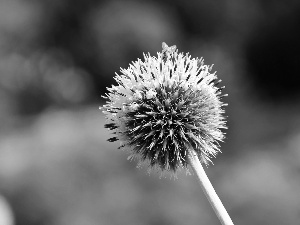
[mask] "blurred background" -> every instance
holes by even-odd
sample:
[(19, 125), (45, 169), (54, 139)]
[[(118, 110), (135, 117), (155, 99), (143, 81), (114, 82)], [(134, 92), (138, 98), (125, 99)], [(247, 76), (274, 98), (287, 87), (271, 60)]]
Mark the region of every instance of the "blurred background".
[(204, 225), (220, 224), (194, 177), (179, 171), (178, 179), (160, 179), (157, 173), (147, 174), (147, 168), (136, 169), (136, 162), (127, 161), (127, 152), (117, 150), (118, 143), (108, 143), (109, 133), (103, 126), (105, 119), (98, 107), (105, 103), (101, 97), (108, 86), (115, 84), (113, 77), (120, 67), (127, 68), (130, 62), (143, 57), (142, 52), (150, 52), (152, 56), (161, 51), (161, 44), (164, 40), (169, 45), (176, 44), (180, 52), (189, 52), (194, 57), (204, 57), (206, 64), (215, 64), (214, 68), (226, 87), (225, 92), (230, 95), (225, 99), (229, 104), (226, 110), (229, 128), (222, 152), (206, 170), (210, 179), (232, 218), (235, 224), (252, 225), (289, 225), (300, 224), (300, 81), (299, 69), (300, 61), (300, 0), (279, 1), (273, 0), (193, 0), (189, 1), (177, 0), (112, 1), (90, 0), (0, 0), (0, 225), (122, 225), (126, 224), (149, 225)]

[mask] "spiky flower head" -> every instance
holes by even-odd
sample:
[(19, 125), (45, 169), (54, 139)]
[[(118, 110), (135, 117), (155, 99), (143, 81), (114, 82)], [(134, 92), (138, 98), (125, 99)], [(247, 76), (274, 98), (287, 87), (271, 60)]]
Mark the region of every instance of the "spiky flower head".
[(148, 162), (150, 168), (155, 167), (159, 168), (163, 171), (175, 171), (181, 167), (187, 168), (188, 160), (188, 151), (195, 150), (201, 162), (207, 164), (219, 151), (219, 142), (225, 138), (221, 129), (226, 128), (223, 108), (225, 104), (220, 100), (224, 96), (221, 92), (224, 87), (216, 87), (220, 82), (215, 73), (210, 73), (211, 66), (204, 65), (204, 59), (192, 58), (189, 54), (179, 53), (175, 46), (169, 47), (163, 42), (163, 50), (155, 57), (144, 53), (144, 60), (139, 59), (131, 64), (127, 69), (121, 69), (121, 74), (116, 74), (115, 79), (119, 85), (108, 88), (109, 93), (104, 96), (107, 100), (106, 104), (101, 108), (107, 119), (105, 127), (113, 131), (114, 137), (107, 140), (111, 142), (121, 140), (120, 148), (126, 147), (131, 151), (130, 159), (137, 158), (140, 162)]

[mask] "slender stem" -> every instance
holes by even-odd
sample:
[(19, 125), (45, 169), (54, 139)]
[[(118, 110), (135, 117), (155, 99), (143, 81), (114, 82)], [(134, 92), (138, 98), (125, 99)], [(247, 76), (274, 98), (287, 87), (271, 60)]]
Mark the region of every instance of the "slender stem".
[(188, 158), (189, 162), (189, 163), (192, 168), (196, 174), (201, 187), (205, 194), (213, 209), (220, 221), (222, 225), (233, 225), (233, 223), (230, 217), (218, 196), (215, 191), (202, 166), (195, 152), (190, 150)]

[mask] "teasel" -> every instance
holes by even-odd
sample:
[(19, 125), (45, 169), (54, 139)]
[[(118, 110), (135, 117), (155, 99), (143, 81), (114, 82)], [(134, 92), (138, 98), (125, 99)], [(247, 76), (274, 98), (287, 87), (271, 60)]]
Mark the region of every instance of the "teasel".
[(193, 58), (187, 53), (179, 53), (175, 46), (168, 47), (167, 43), (162, 43), (162, 52), (157, 53), (157, 58), (146, 53), (143, 60), (139, 59), (131, 64), (127, 69), (121, 69), (121, 74), (116, 74), (115, 78), (117, 85), (107, 88), (108, 92), (104, 97), (107, 101), (105, 105), (100, 108), (106, 116), (107, 122), (104, 126), (113, 132), (114, 136), (107, 140), (111, 142), (120, 140), (120, 148), (127, 148), (130, 152), (129, 159), (137, 159), (139, 165), (146, 162), (150, 168), (159, 168), (162, 172), (168, 171), (174, 174), (181, 168), (186, 168), (190, 165), (199, 178), (199, 168), (204, 172), (201, 163), (208, 165), (220, 151), (220, 143), (225, 139), (223, 130), (227, 128), (224, 113), (224, 108), (227, 104), (221, 101), (226, 94), (221, 93), (224, 87), (219, 86), (220, 82), (215, 72), (211, 72), (212, 66), (205, 65), (203, 58)]

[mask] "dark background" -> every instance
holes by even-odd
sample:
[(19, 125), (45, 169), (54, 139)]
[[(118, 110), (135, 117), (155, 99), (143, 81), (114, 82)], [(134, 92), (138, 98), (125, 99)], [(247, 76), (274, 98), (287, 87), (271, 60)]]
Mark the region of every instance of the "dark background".
[(114, 84), (113, 75), (121, 68), (127, 68), (130, 62), (143, 57), (142, 52), (149, 52), (153, 55), (161, 51), (161, 44), (164, 40), (168, 45), (177, 45), (179, 51), (188, 52), (194, 57), (204, 57), (206, 64), (215, 64), (214, 68), (226, 87), (225, 92), (230, 95), (224, 100), (230, 104), (226, 109), (229, 128), (222, 152), (206, 170), (217, 192), (225, 205), (235, 224), (252, 225), (289, 225), (300, 224), (300, 90), (299, 86), (300, 42), (300, 0), (279, 1), (275, 0), (201, 0), (133, 1), (65, 0), (0, 0), (0, 225), (7, 225), (109, 225), (137, 224), (142, 225), (198, 225), (219, 224), (194, 176), (186, 176), (184, 172), (179, 172), (178, 180), (160, 179), (157, 173), (147, 174), (147, 168), (136, 169), (136, 162), (126, 161), (127, 153), (117, 150), (118, 144), (106, 143), (109, 133), (104, 127), (104, 116), (98, 108), (104, 104), (102, 97), (106, 87)]

